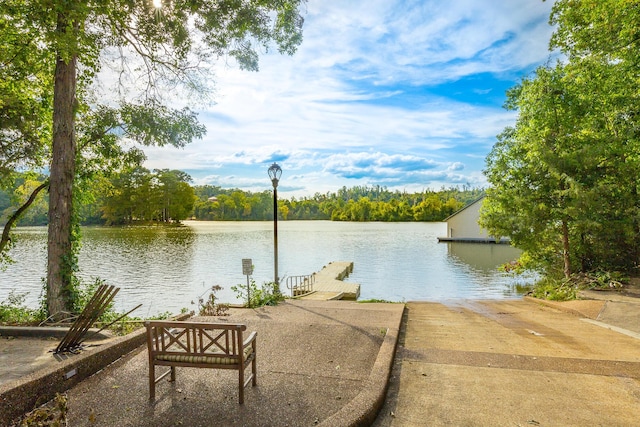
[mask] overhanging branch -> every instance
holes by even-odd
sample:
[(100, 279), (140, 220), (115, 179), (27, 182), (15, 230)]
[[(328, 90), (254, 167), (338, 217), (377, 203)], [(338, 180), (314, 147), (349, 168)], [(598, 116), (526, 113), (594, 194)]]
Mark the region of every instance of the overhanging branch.
[(4, 251), (6, 246), (9, 242), (10, 238), (9, 234), (11, 229), (15, 223), (23, 213), (33, 202), (41, 190), (49, 186), (49, 181), (47, 178), (41, 185), (34, 189), (28, 200), (13, 213), (5, 225), (3, 230), (2, 237), (0, 240), (0, 254)]

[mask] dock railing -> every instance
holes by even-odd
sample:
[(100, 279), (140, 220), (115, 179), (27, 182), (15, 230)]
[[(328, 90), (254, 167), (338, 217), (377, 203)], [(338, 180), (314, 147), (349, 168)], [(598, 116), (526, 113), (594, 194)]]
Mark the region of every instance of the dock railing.
[(291, 292), (291, 296), (294, 297), (304, 295), (313, 292), (313, 286), (315, 282), (315, 273), (310, 275), (290, 276), (285, 277), (285, 282), (287, 287)]

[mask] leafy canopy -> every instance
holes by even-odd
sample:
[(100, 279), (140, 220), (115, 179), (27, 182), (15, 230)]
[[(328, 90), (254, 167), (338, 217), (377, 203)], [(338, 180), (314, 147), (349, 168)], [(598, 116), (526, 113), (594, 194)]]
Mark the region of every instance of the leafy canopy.
[(560, 49), (569, 59), (563, 63), (539, 68), (534, 75), (509, 91), (506, 106), (519, 112), (515, 126), (505, 129), (487, 159), (485, 172), (491, 184), (481, 218), (482, 224), (496, 235), (511, 236), (515, 245), (524, 249), (534, 265), (550, 273), (563, 271), (565, 275), (577, 272), (616, 271), (634, 272), (638, 269), (640, 252), (640, 201), (637, 177), (640, 164), (640, 131), (638, 117), (640, 95), (638, 67), (640, 35), (640, 14), (636, 2), (613, 0), (558, 0), (554, 5), (550, 21), (557, 26), (550, 45)]

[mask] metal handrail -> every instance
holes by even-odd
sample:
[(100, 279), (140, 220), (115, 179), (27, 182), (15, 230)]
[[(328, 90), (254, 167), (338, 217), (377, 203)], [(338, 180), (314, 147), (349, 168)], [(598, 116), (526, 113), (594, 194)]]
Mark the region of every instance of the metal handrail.
[(285, 278), (285, 282), (288, 289), (291, 290), (291, 296), (294, 297), (306, 294), (313, 292), (313, 286), (315, 282), (315, 273), (310, 275), (288, 276)]

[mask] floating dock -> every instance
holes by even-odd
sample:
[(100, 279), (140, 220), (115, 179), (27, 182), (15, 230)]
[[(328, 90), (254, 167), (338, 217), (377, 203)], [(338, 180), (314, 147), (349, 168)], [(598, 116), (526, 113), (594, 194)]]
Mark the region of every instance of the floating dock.
[(307, 300), (337, 300), (341, 299), (350, 300), (357, 300), (360, 293), (360, 285), (343, 281), (353, 270), (354, 263), (350, 262), (334, 261), (323, 267), (321, 271), (312, 274), (312, 284), (308, 293), (294, 295), (295, 298)]
[(506, 238), (502, 238), (498, 240), (492, 238), (488, 238), (483, 237), (479, 238), (469, 237), (438, 237), (438, 242), (452, 242), (473, 243), (477, 243), (500, 244), (510, 244), (510, 239)]

